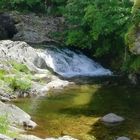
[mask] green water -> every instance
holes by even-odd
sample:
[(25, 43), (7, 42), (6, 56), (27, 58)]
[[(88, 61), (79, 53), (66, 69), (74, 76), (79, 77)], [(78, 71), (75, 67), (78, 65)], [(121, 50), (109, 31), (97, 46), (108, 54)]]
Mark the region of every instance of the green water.
[[(136, 140), (140, 140), (140, 93), (138, 88), (126, 87), (127, 86), (113, 87), (101, 87), (93, 85), (77, 85), (69, 87), (62, 90), (53, 91), (49, 92), (49, 97), (44, 97), (28, 99), (22, 99), (15, 102), (16, 105), (20, 107), (31, 115), (33, 119), (39, 126), (34, 130), (26, 132), (29, 134), (33, 134), (42, 138), (49, 137), (55, 137), (65, 135), (70, 135), (81, 140), (93, 140), (92, 136), (96, 137), (97, 140), (112, 140), (119, 136), (127, 136)], [(103, 124), (99, 121), (99, 118), (111, 112), (115, 113), (122, 116), (126, 119), (123, 123), (117, 126), (110, 127)]]

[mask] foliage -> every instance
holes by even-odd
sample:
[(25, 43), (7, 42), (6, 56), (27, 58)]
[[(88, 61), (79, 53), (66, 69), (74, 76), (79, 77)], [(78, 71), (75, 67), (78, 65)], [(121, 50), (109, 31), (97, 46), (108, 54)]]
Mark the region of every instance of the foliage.
[(85, 48), (93, 51), (96, 56), (101, 56), (107, 53), (110, 53), (115, 50), (117, 51), (118, 47), (123, 48), (124, 42), (124, 35), (127, 30), (128, 24), (129, 19), (131, 14), (131, 8), (132, 6), (130, 1), (106, 0), (87, 0), (89, 1), (81, 0), (69, 0), (66, 6), (66, 11), (65, 16), (67, 20), (69, 27), (68, 31), (64, 33), (66, 37), (65, 41), (67, 45), (76, 46), (80, 48)]
[(126, 72), (130, 73), (128, 72), (133, 73), (131, 72), (136, 73), (140, 71), (140, 56), (138, 55), (139, 56), (129, 54), (126, 62), (124, 62), (122, 69), (124, 71), (128, 71)]
[(3, 9), (16, 10), (24, 12), (25, 11), (30, 11), (38, 13), (39, 12), (48, 13), (48, 14), (52, 13), (58, 15), (62, 13), (64, 5), (66, 1), (67, 0), (1, 0), (0, 3), (0, 9)]

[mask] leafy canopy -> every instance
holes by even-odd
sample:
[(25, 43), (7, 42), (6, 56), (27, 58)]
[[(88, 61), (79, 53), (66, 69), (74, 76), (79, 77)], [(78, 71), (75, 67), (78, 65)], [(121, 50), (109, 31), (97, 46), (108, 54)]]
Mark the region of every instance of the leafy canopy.
[[(120, 46), (123, 44), (123, 38), (125, 33), (127, 29), (128, 23), (131, 13), (131, 8), (132, 6), (130, 1), (126, 0), (86, 0), (88, 1), (82, 0), (69, 0), (66, 6), (66, 10), (65, 14), (66, 20), (69, 26), (69, 28), (65, 35), (66, 36), (65, 41), (67, 45), (76, 46), (82, 48), (87, 48), (93, 50), (95, 50), (95, 55), (101, 55), (105, 53), (107, 53), (113, 48), (111, 47)], [(116, 44), (115, 46), (113, 45)]]

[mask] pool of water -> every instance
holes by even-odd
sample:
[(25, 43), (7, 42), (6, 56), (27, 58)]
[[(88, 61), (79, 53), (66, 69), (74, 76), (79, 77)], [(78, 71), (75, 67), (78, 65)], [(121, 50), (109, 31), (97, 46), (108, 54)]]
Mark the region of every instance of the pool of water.
[[(36, 98), (24, 99), (20, 99), (14, 103), (27, 112), (31, 115), (33, 120), (39, 125), (35, 130), (31, 130), (26, 133), (33, 134), (40, 137), (44, 138), (49, 137), (56, 137), (64, 135), (69, 135), (79, 139), (80, 140), (93, 140), (93, 136), (98, 140), (112, 140), (119, 136), (127, 136), (135, 140), (140, 140), (140, 90), (137, 88), (123, 86), (103, 87), (95, 85), (89, 84), (91, 85), (85, 84), (87, 85), (76, 85), (70, 86), (62, 90), (52, 91), (49, 92), (49, 96)], [(109, 127), (111, 126), (106, 126), (99, 121), (99, 118), (111, 112), (115, 113), (125, 118), (125, 121), (121, 124), (117, 126)]]

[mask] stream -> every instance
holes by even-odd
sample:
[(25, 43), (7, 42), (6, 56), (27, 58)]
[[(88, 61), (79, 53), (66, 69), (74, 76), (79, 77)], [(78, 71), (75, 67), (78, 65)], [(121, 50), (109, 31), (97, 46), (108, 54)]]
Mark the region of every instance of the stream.
[[(92, 136), (96, 137), (97, 140), (112, 140), (119, 136), (127, 136), (136, 140), (140, 140), (140, 97), (139, 90), (140, 89), (126, 86), (105, 86), (103, 87), (98, 85), (92, 84), (80, 84), (78, 85), (72, 85), (61, 90), (49, 91), (48, 96), (44, 97), (21, 99), (15, 102), (15, 104), (31, 115), (33, 120), (39, 125), (35, 130), (31, 130), (27, 131), (27, 134), (32, 134), (43, 138), (50, 137), (56, 137), (64, 135), (69, 135), (76, 138), (80, 140), (93, 140)], [(119, 115), (125, 118), (125, 121), (121, 124), (113, 127), (107, 126), (100, 122), (99, 118), (111, 112)]]

